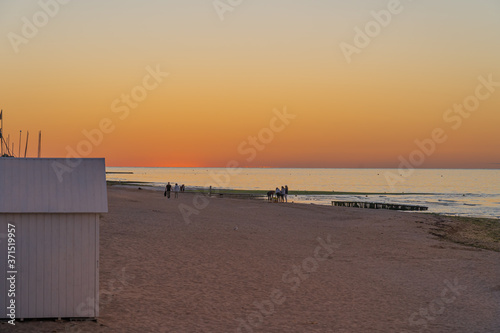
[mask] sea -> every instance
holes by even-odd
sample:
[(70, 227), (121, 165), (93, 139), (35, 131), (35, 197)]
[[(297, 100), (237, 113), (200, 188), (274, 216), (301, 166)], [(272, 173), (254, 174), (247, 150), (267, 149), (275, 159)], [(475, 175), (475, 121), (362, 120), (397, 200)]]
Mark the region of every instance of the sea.
[[(500, 169), (418, 169), (410, 170), (388, 169), (332, 169), (300, 168), (191, 168), (107, 167), (107, 181), (140, 182), (153, 187), (153, 189), (162, 190), (167, 182), (185, 184), (186, 189), (205, 188), (211, 186), (215, 189), (260, 190), (273, 190), (277, 187), (288, 185), (290, 191), (327, 191), (332, 193), (325, 195), (289, 195), (289, 201), (299, 203), (330, 205), (332, 201), (362, 201), (386, 203), (396, 203), (427, 206), (428, 212), (446, 215), (476, 217), (483, 217), (500, 219)], [(356, 194), (335, 194), (335, 192), (356, 192)], [(377, 193), (376, 195), (366, 193)]]

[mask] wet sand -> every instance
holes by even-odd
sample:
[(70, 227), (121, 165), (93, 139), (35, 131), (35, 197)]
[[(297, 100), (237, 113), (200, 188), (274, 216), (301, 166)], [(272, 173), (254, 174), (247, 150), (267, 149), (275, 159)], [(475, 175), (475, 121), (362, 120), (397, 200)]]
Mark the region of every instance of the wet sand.
[(500, 253), (465, 246), (443, 240), (431, 234), (439, 217), (427, 214), (296, 204), (280, 204), (257, 200), (201, 197), (182, 192), (178, 199), (166, 199), (161, 192), (108, 187), (109, 213), (101, 217), (100, 238), (100, 316), (97, 321), (34, 321), (16, 322), (15, 328), (2, 321), (0, 328), (1, 332), (341, 332), (500, 332)]

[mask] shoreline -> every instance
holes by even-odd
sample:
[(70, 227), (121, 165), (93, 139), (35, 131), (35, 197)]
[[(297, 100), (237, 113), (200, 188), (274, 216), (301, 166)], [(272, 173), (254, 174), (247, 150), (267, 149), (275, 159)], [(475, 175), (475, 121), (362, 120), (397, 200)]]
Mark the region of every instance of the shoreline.
[[(356, 192), (338, 191), (340, 192), (332, 191), (320, 191), (298, 190), (291, 190), (288, 195), (386, 195), (390, 196), (407, 195), (440, 195), (437, 193), (427, 193), (383, 192)], [(248, 194), (261, 195), (266, 196), (267, 190), (238, 189), (226, 188), (219, 188), (213, 187), (213, 191), (217, 191), (230, 194)], [(155, 186), (154, 183), (149, 182), (131, 181), (110, 181), (108, 180), (106, 185), (115, 186), (119, 185), (124, 186), (142, 186), (152, 188), (160, 188), (159, 186)], [(185, 192), (193, 192), (208, 193), (209, 188), (205, 187), (194, 187), (196, 188)]]
[[(384, 196), (397, 198), (403, 196), (412, 196), (441, 195), (438, 193), (388, 193), (354, 192), (338, 192), (316, 191), (289, 191), (289, 197), (296, 195), (307, 196), (367, 196), (376, 196), (380, 195)], [(263, 190), (250, 190), (226, 189), (212, 188), (212, 194), (220, 194), (238, 197), (238, 196), (261, 200), (267, 198), (266, 195), (267, 191)], [(157, 186), (149, 182), (107, 181), (108, 187), (139, 188), (146, 190), (159, 191), (164, 191), (163, 187)], [(449, 214), (429, 211), (414, 212), (414, 213), (425, 214), (437, 214), (441, 216), (470, 218), (492, 220), (500, 222), (500, 218), (478, 215), (463, 215), (450, 213)], [(210, 189), (200, 187), (193, 189), (188, 189), (183, 193), (197, 193), (208, 194)], [(297, 204), (314, 204), (322, 206), (330, 206), (330, 204), (317, 203), (311, 202), (297, 202)]]

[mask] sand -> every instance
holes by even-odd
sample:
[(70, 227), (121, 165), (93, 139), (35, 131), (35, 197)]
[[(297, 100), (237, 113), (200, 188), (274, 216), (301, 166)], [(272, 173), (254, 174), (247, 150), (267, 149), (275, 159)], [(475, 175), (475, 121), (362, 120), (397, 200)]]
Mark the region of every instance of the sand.
[[(100, 264), (101, 314), (97, 321), (33, 321), (17, 322), (15, 329), (4, 322), (0, 324), (0, 331), (25, 332), (352, 332), (500, 332), (500, 253), (465, 246), (442, 240), (430, 233), (435, 227), (436, 215), (298, 204), (269, 203), (265, 201), (223, 198), (203, 199), (192, 194), (181, 193), (179, 199), (165, 199), (162, 193), (155, 191), (109, 187), (109, 212), (101, 219)], [(184, 219), (179, 207), (192, 214), (189, 221)]]

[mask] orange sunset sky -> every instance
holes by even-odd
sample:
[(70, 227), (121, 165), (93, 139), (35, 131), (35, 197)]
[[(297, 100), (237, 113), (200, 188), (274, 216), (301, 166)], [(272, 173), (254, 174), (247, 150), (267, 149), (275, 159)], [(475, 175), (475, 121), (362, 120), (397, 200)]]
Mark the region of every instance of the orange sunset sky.
[[(500, 2), (495, 0), (396, 1), (270, 0), (187, 0), (0, 1), (0, 107), (3, 111), (4, 135), (15, 143), (14, 154), (18, 155), (19, 131), (22, 130), (22, 156), (28, 130), (30, 135), (27, 157), (36, 157), (38, 130), (42, 131), (42, 157), (67, 157), (69, 151), (80, 152), (80, 157), (105, 157), (107, 166), (225, 166), (228, 161), (237, 160), (244, 167), (398, 167), (401, 158), (409, 159), (419, 148), (414, 141), (431, 140), (433, 131), (439, 127), (446, 139), (438, 143), (418, 167), (433, 168), (500, 168)], [(275, 110), (284, 111), (293, 116), (284, 126), (274, 120)], [(85, 131), (95, 134), (92, 142), (84, 135)], [(259, 148), (252, 146), (250, 137), (256, 137)], [(453, 106), (468, 103), (459, 113)], [(104, 123), (105, 133), (98, 127)]]

